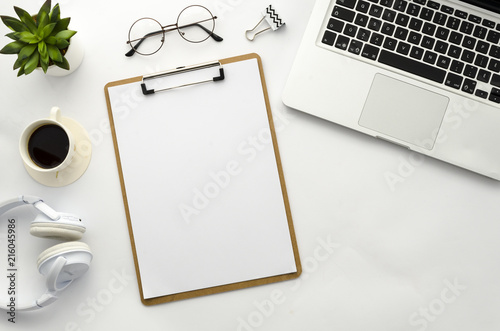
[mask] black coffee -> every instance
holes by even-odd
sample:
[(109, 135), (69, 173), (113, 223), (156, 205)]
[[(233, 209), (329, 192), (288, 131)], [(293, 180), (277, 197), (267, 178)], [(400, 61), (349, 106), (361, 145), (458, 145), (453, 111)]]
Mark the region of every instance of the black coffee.
[(31, 135), (28, 142), (28, 152), (33, 162), (41, 168), (48, 169), (56, 167), (64, 161), (69, 151), (69, 139), (65, 131), (60, 126), (52, 124), (44, 125), (36, 129)]

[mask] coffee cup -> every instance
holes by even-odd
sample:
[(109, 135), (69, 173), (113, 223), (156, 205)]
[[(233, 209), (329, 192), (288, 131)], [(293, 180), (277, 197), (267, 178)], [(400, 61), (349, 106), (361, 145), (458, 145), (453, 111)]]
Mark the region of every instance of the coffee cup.
[(21, 136), (19, 144), (19, 148), (22, 160), (29, 174), (37, 181), (48, 186), (63, 186), (73, 182), (81, 176), (86, 169), (90, 160), (91, 145), (86, 132), (79, 124), (72, 120), (61, 116), (61, 110), (57, 107), (53, 107), (48, 118), (38, 120), (33, 122), (26, 127)]

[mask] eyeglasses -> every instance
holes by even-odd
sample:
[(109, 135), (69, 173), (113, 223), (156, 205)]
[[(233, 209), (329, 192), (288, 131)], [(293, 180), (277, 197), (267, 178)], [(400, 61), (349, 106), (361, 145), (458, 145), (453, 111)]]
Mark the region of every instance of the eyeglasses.
[(165, 33), (170, 31), (177, 30), (181, 37), (187, 41), (193, 43), (199, 43), (211, 38), (219, 42), (223, 40), (223, 38), (214, 33), (216, 16), (213, 16), (211, 12), (205, 7), (198, 5), (192, 5), (183, 9), (178, 16), (176, 23), (164, 26), (154, 19), (150, 18), (142, 18), (133, 23), (129, 31), (127, 44), (131, 45), (131, 50), (124, 55), (129, 57), (137, 53), (143, 55), (152, 55), (159, 51), (163, 45), (165, 40)]

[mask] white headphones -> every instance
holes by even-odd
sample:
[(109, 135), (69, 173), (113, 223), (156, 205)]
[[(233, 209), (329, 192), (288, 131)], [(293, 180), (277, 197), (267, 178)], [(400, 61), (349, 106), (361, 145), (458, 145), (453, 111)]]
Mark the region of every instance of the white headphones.
[[(76, 279), (83, 275), (89, 268), (93, 256), (87, 244), (70, 240), (80, 239), (85, 231), (85, 227), (79, 217), (71, 214), (57, 212), (44, 203), (42, 199), (32, 196), (20, 196), (20, 197), (0, 203), (0, 216), (11, 209), (24, 205), (32, 205), (39, 213), (31, 224), (30, 233), (38, 237), (53, 238), (71, 241), (56, 245), (45, 250), (38, 257), (37, 264), (39, 272), (46, 277), (46, 281), (47, 291), (37, 300), (30, 305), (26, 306), (16, 306), (16, 311), (30, 311), (42, 308), (56, 301), (58, 297), (58, 293), (65, 289)], [(9, 310), (9, 307), (4, 302), (0, 302), (0, 309)]]

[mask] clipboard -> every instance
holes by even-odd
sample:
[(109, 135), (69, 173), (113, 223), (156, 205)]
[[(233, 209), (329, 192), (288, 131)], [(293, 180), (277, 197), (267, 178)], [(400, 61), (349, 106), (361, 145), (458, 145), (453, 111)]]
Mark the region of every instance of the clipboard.
[[(266, 86), (261, 59), (257, 54), (249, 54), (197, 65), (177, 68), (152, 75), (141, 76), (109, 83), (104, 87), (116, 158), (141, 300), (146, 305), (152, 305), (298, 278), (301, 273), (301, 265)], [(190, 75), (202, 75), (175, 84), (171, 78)]]

